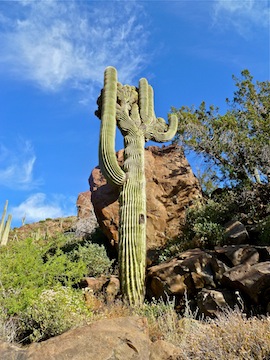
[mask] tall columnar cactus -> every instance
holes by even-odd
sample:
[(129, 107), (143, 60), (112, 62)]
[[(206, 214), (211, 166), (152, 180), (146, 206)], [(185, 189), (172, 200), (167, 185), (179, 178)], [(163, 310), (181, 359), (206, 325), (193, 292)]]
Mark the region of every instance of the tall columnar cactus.
[(6, 201), (2, 215), (0, 225), (0, 245), (6, 245), (8, 241), (8, 237), (10, 229), (12, 217), (11, 215), (8, 215), (8, 217), (6, 221), (5, 220), (8, 204), (8, 201)]
[[(144, 169), (144, 150), (145, 142), (149, 140), (160, 142), (167, 142), (175, 135), (178, 125), (176, 116), (172, 115), (168, 126), (162, 118), (156, 118), (154, 111), (153, 96), (153, 89), (144, 78), (139, 81), (139, 88), (127, 85), (123, 85), (117, 82), (117, 72), (115, 68), (109, 66), (105, 71), (103, 92), (98, 101), (99, 107), (97, 114), (101, 119), (101, 125), (99, 151), (99, 159), (101, 171), (108, 181), (120, 186), (119, 254), (119, 265), (121, 289), (122, 293), (131, 304), (141, 304), (144, 298), (145, 286), (146, 240), (146, 189)], [(122, 169), (119, 165), (115, 153), (115, 140), (116, 124), (124, 137), (124, 164)]]

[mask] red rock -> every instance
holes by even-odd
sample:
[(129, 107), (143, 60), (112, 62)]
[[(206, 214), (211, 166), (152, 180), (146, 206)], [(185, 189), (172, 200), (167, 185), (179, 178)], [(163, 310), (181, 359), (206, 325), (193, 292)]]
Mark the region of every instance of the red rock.
[(78, 196), (76, 204), (77, 208), (77, 215), (79, 219), (87, 218), (91, 216), (93, 212), (93, 206), (91, 202), (91, 193), (90, 191), (87, 191), (80, 193)]
[[(165, 245), (168, 240), (177, 237), (181, 234), (185, 220), (185, 210), (194, 202), (202, 197), (201, 190), (197, 179), (194, 175), (187, 160), (184, 155), (181, 147), (174, 145), (161, 148), (155, 146), (151, 146), (145, 150), (145, 165), (147, 204), (147, 249), (153, 249)], [(89, 180), (92, 197), (91, 197), (97, 219), (104, 233), (105, 233), (112, 245), (117, 245), (118, 241), (119, 207), (118, 198), (120, 189), (113, 185), (107, 183), (99, 168), (95, 168), (92, 172)], [(123, 161), (123, 149), (116, 154), (120, 165)]]

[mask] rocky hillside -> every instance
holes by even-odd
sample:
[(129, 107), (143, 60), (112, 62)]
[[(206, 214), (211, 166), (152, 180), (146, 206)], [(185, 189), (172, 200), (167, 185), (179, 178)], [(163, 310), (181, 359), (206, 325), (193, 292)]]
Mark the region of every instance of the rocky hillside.
[(77, 220), (77, 216), (72, 216), (68, 217), (52, 219), (47, 219), (37, 222), (29, 224), (26, 224), (18, 228), (14, 228), (14, 229), (10, 231), (9, 237), (9, 241), (23, 240), (30, 237), (35, 239), (44, 238), (51, 238), (57, 236), (59, 233), (72, 232), (76, 226)]

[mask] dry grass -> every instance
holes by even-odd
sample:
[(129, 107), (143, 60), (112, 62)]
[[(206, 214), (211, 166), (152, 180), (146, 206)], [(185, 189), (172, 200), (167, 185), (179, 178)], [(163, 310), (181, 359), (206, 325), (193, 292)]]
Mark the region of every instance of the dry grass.
[(178, 360), (204, 359), (215, 360), (270, 360), (270, 317), (259, 319), (256, 317), (246, 318), (245, 315), (238, 310), (232, 311), (230, 310), (219, 315), (215, 320), (201, 321), (195, 320), (191, 318), (184, 318), (178, 321), (173, 327), (166, 322), (166, 316), (164, 322), (160, 321), (161, 327), (161, 331), (164, 335), (164, 339), (181, 348), (181, 355)]

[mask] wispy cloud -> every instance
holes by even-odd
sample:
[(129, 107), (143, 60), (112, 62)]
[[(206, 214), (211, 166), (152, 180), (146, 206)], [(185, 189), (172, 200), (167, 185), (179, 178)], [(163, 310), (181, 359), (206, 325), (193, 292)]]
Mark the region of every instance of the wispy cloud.
[(213, 17), (214, 25), (224, 29), (233, 28), (244, 38), (248, 38), (251, 36), (255, 36), (253, 32), (254, 30), (254, 26), (262, 28), (269, 28), (270, 24), (270, 7), (269, 0), (215, 0), (213, 6)]
[(20, 140), (16, 145), (16, 147), (7, 147), (3, 144), (0, 144), (0, 186), (5, 186), (12, 189), (17, 190), (26, 190), (35, 188), (42, 183), (41, 179), (36, 179), (33, 174), (34, 166), (36, 159), (35, 153), (33, 148), (30, 142), (26, 140)]
[(20, 220), (25, 217), (27, 223), (34, 222), (48, 218), (52, 218), (63, 217), (72, 215), (76, 215), (75, 199), (71, 198), (68, 198), (63, 195), (52, 195), (50, 199), (49, 197), (43, 193), (35, 193), (28, 197), (26, 200), (16, 207), (11, 207), (10, 212), (12, 215), (14, 220)]
[(0, 55), (3, 70), (10, 70), (18, 76), (34, 82), (44, 89), (55, 91), (64, 86), (78, 89), (91, 91), (91, 87), (96, 84), (100, 85), (104, 68), (110, 64), (118, 68), (120, 80), (124, 82), (130, 82), (146, 63), (147, 30), (138, 19), (143, 17), (143, 7), (134, 1), (121, 2), (115, 1), (98, 2), (74, 1), (57, 1), (53, 0), (41, 1), (0, 2), (0, 40), (1, 44)]

